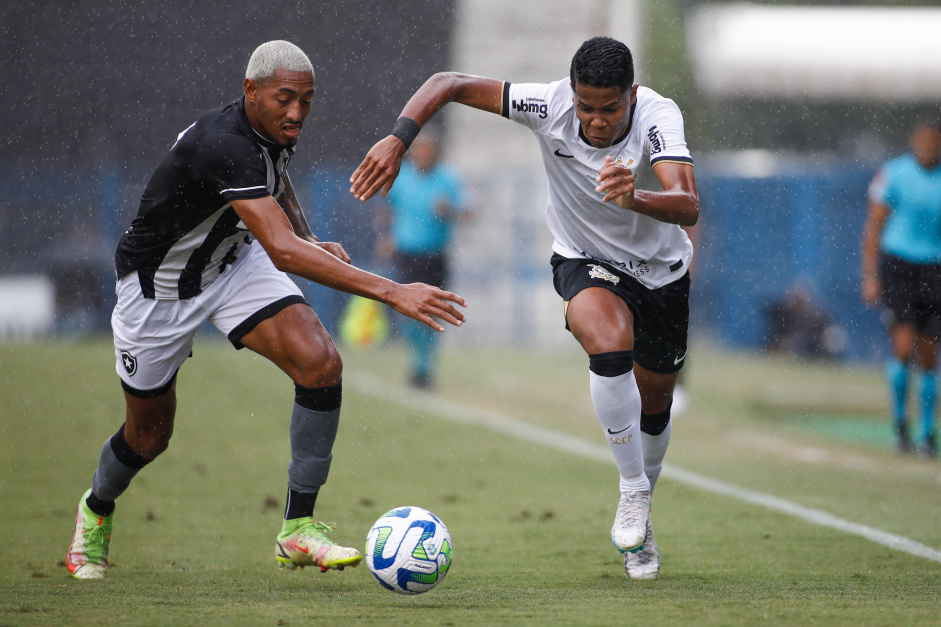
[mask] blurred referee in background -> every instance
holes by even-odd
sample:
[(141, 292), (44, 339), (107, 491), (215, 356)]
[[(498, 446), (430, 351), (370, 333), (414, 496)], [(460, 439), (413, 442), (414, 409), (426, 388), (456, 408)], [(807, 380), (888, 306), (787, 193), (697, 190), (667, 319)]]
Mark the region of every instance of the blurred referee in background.
[(916, 124), (911, 139), (911, 152), (889, 161), (881, 167), (870, 186), (868, 194), (868, 215), (862, 241), (862, 297), (869, 306), (883, 305), (892, 353), (886, 365), (886, 376), (898, 451), (913, 452), (913, 443), (908, 428), (906, 407), (910, 380), (914, 378), (918, 385), (917, 406), (921, 424), (917, 434), (918, 451), (928, 457), (937, 458), (937, 435), (934, 427), (938, 385), (936, 372), (938, 336), (941, 331), (941, 119), (925, 119)]

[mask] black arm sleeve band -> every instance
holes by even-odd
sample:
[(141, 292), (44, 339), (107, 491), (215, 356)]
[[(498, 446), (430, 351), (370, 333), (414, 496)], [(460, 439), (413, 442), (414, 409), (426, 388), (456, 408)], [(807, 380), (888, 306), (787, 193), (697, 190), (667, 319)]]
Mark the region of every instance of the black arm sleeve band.
[(415, 138), (419, 133), (421, 128), (416, 121), (406, 117), (399, 117), (394, 126), (391, 134), (401, 140), (407, 149), (408, 149)]

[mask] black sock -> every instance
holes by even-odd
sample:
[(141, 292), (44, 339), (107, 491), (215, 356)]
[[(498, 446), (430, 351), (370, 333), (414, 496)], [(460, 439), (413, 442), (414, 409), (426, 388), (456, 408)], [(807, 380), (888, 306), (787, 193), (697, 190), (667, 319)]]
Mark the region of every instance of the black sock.
[(308, 493), (304, 493), (289, 489), (284, 517), (285, 520), (290, 520), (298, 518), (312, 518), (318, 492)]
[(115, 508), (115, 501), (105, 501), (100, 499), (92, 492), (86, 499), (86, 504), (92, 512), (101, 516), (108, 516), (112, 514)]

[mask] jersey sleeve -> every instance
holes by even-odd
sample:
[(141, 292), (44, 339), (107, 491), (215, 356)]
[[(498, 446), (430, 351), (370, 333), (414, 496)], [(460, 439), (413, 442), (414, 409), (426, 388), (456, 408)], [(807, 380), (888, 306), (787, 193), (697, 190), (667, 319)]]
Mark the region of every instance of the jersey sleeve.
[(505, 82), (503, 91), (502, 116), (528, 127), (532, 130), (537, 132), (548, 126), (571, 105), (571, 96), (566, 103), (563, 93), (568, 86), (568, 79), (547, 84), (535, 83), (524, 83), (516, 84)]
[(651, 166), (664, 161), (668, 162), (693, 163), (685, 139), (683, 118), (678, 106), (670, 99), (663, 98), (652, 105), (650, 113), (646, 116), (644, 121), (645, 127), (641, 129), (644, 134), (644, 147), (649, 156)]
[(269, 196), (267, 165), (259, 147), (248, 138), (233, 134), (204, 137), (194, 159), (193, 167), (196, 175), (227, 201), (242, 199), (253, 199)]

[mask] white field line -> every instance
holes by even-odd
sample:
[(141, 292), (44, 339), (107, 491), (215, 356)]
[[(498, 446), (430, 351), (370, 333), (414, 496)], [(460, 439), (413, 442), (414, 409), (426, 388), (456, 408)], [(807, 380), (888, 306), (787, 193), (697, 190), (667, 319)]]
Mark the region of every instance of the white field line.
[[(614, 462), (608, 446), (585, 441), (564, 433), (508, 417), (499, 413), (473, 407), (449, 400), (443, 397), (397, 386), (369, 373), (345, 373), (344, 379), (362, 393), (383, 400), (387, 400), (424, 414), (430, 414), (454, 422), (483, 427), (515, 438), (597, 461), (608, 463)], [(662, 475), (680, 483), (763, 507), (819, 525), (860, 536), (875, 543), (925, 559), (941, 563), (941, 552), (907, 538), (843, 519), (823, 511), (805, 507), (787, 500), (744, 488), (669, 464), (664, 464)]]

